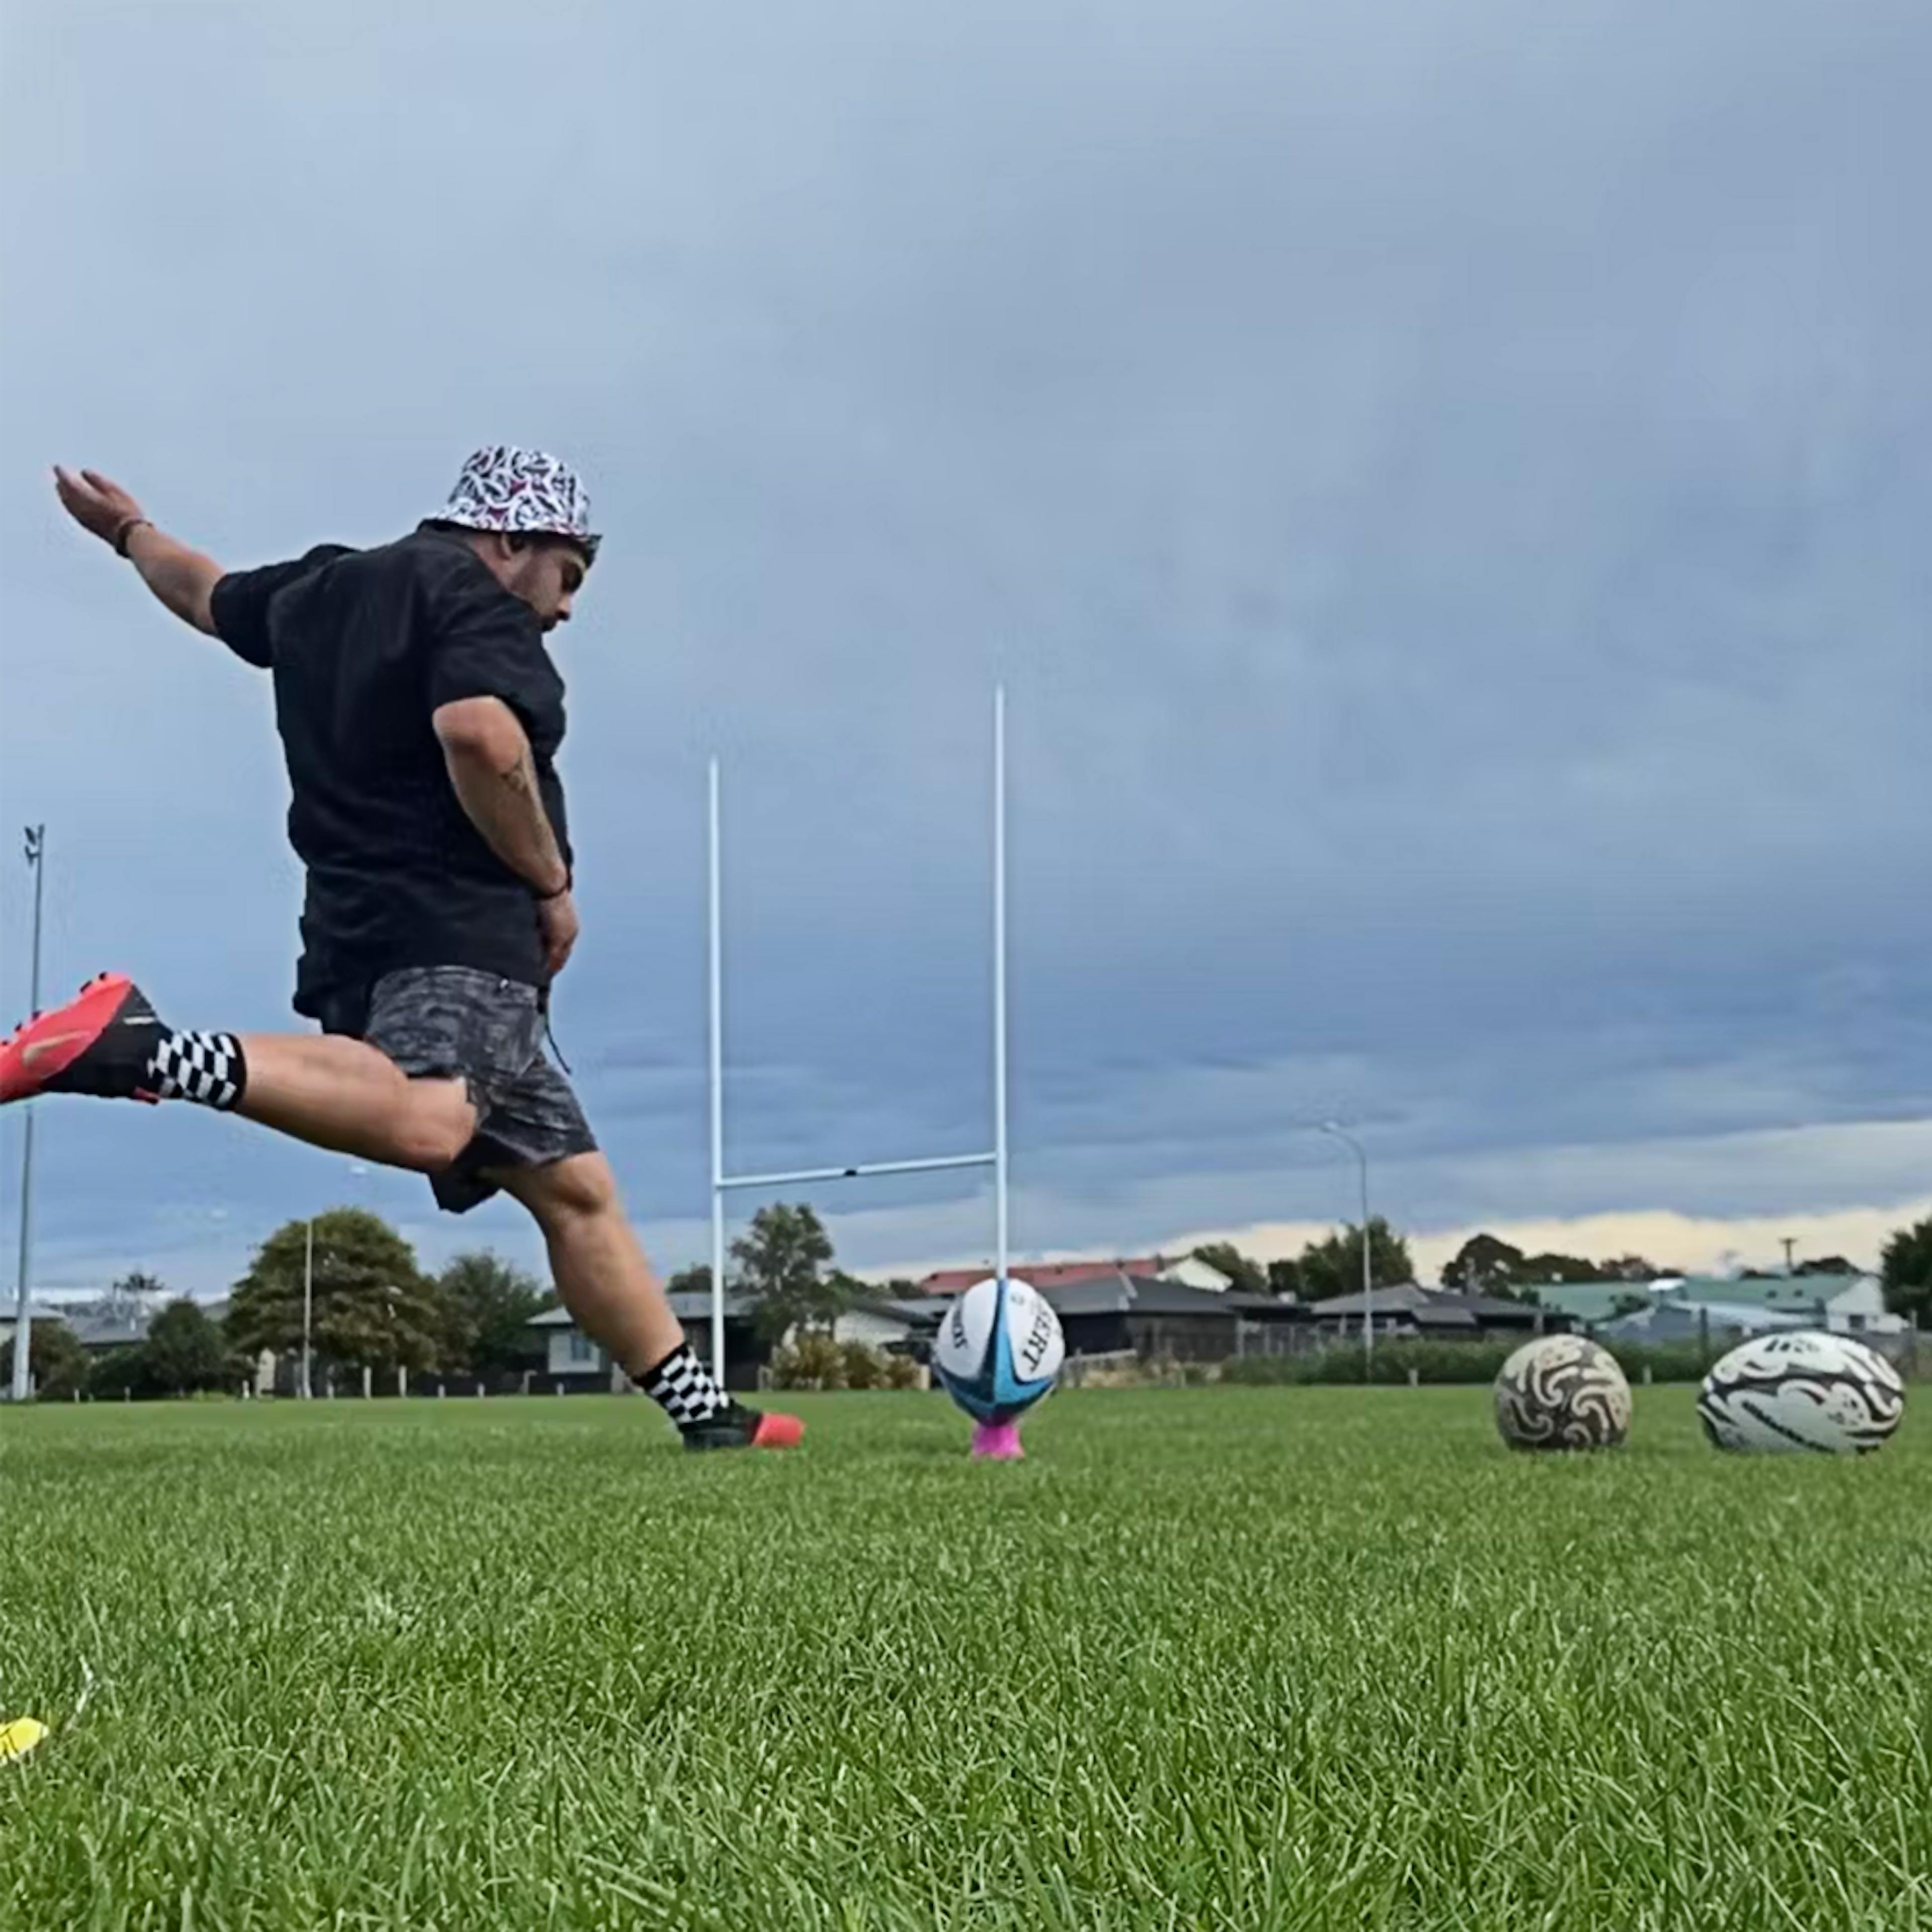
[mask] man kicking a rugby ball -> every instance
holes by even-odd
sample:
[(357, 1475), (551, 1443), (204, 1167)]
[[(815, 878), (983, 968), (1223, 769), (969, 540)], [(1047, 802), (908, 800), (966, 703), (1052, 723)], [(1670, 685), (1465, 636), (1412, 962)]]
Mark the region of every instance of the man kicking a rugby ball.
[(574, 1320), (666, 1410), (690, 1449), (794, 1446), (802, 1424), (731, 1400), (690, 1348), (624, 1214), (614, 1178), (568, 1084), (543, 1053), (549, 989), (579, 936), (562, 792), (554, 761), (566, 728), (562, 685), (543, 638), (566, 620), (598, 550), (581, 483), (566, 465), (543, 454), (499, 446), (470, 458), (446, 506), (411, 536), (368, 551), (326, 544), (292, 562), (232, 574), (159, 530), (126, 490), (93, 472), (55, 472), (60, 500), (76, 522), (128, 560), (170, 611), (270, 674), (292, 793), (289, 832), (308, 872), (295, 1009), (321, 1026), (321, 1036), (176, 1030), (124, 976), (104, 975), (60, 1009), (34, 1016), (0, 1047), (0, 1104), (54, 1093), (194, 1103), (233, 1112), (314, 1145), (427, 1174), (440, 1205), (460, 1214), (502, 1190), (530, 1210), (545, 1238), (556, 1286)]

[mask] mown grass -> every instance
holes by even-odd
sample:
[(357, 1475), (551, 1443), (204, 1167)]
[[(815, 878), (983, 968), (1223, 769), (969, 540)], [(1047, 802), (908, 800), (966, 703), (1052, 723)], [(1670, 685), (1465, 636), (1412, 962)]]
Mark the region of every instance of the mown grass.
[[(1595, 1460), (1515, 1458), (1496, 1443), (1481, 1390), (1221, 1390), (1062, 1395), (1034, 1419), (1024, 1466), (969, 1464), (963, 1424), (932, 1396), (807, 1396), (812, 1446), (795, 1459), (682, 1456), (642, 1400), (31, 1411), (0, 1415), (0, 1717), (35, 1713), (57, 1727), (36, 1755), (0, 1772), (0, 1924), (38, 1928), (1562, 1928), (1562, 1932), (1932, 1928), (1932, 1433), (1923, 1414), (1869, 1462), (1721, 1460), (1696, 1437), (1687, 1390), (1643, 1390), (1631, 1447)], [(88, 1669), (100, 1685), (70, 1724)]]

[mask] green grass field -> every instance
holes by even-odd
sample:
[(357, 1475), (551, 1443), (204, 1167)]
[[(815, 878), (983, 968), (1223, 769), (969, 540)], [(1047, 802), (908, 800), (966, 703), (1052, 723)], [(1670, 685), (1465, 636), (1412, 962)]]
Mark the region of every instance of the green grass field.
[[(686, 1457), (642, 1399), (50, 1409), (0, 1415), (0, 1717), (39, 1714), (56, 1727), (38, 1754), (0, 1772), (0, 1924), (42, 1928), (1281, 1928), (1932, 1932), (1932, 1400), (1870, 1461), (1724, 1460), (1701, 1444), (1685, 1390), (1642, 1390), (1631, 1447), (1594, 1460), (1512, 1457), (1493, 1438), (1485, 1390), (1300, 1389), (1063, 1394), (1030, 1424), (1024, 1466), (970, 1465), (962, 1421), (936, 1396), (806, 1397), (811, 1445), (796, 1458)], [(74, 1724), (86, 1666), (100, 1683)]]

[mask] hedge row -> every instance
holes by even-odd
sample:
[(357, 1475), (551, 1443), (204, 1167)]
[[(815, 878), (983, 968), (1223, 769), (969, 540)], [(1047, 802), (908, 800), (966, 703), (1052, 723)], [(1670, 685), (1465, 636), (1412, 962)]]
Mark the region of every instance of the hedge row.
[[(1378, 1343), (1373, 1352), (1372, 1380), (1377, 1384), (1407, 1384), (1412, 1370), (1418, 1382), (1426, 1384), (1476, 1384), (1492, 1382), (1516, 1343), (1402, 1341)], [(1364, 1379), (1363, 1351), (1358, 1346), (1288, 1356), (1250, 1356), (1229, 1361), (1222, 1366), (1223, 1381), (1251, 1384), (1360, 1384)], [(1700, 1382), (1711, 1360), (1696, 1343), (1648, 1346), (1618, 1342), (1605, 1344), (1634, 1384), (1641, 1382), (1647, 1367), (1654, 1383)]]
[(857, 1342), (841, 1343), (822, 1334), (808, 1333), (800, 1336), (792, 1346), (778, 1348), (771, 1356), (769, 1372), (769, 1386), (783, 1390), (826, 1390), (905, 1389), (918, 1386), (920, 1378), (919, 1366), (906, 1356), (888, 1354)]

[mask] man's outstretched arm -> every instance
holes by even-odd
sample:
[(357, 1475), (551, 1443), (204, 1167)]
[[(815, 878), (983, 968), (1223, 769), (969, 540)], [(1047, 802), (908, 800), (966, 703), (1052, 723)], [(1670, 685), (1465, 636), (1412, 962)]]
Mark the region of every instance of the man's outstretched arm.
[(214, 561), (158, 530), (130, 493), (99, 473), (86, 469), (75, 473), (56, 466), (56, 488), (62, 504), (77, 524), (131, 560), (148, 589), (173, 614), (209, 636), (218, 635), (211, 610), (211, 593), (224, 572)]

